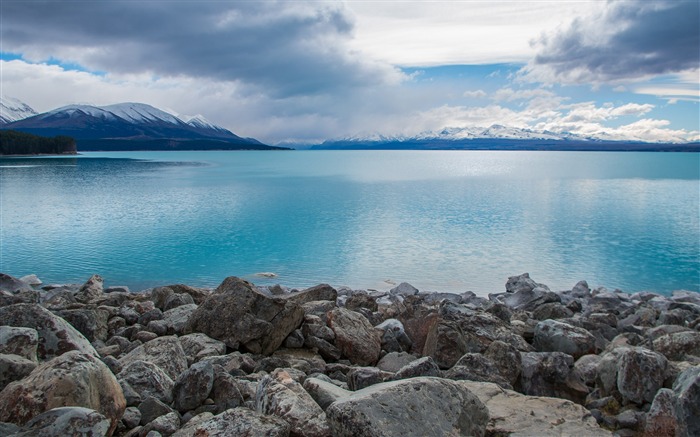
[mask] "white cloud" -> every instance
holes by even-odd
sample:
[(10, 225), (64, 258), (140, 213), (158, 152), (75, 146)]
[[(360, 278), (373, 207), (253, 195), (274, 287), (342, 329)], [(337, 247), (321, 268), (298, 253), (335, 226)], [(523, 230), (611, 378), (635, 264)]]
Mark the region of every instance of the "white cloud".
[(486, 92), (480, 89), (479, 90), (475, 90), (465, 91), (463, 94), (464, 97), (473, 98), (483, 98), (487, 96)]

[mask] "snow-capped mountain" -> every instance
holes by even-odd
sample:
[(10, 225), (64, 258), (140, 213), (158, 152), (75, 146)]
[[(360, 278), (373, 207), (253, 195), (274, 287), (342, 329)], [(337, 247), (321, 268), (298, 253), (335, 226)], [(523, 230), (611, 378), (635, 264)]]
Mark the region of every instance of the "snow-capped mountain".
[(2, 95), (4, 96), (0, 96), (0, 125), (2, 125), (24, 119), (25, 118), (37, 115), (37, 112), (27, 104), (15, 98)]
[(69, 105), (6, 124), (2, 128), (18, 130), (43, 136), (65, 135), (77, 139), (79, 150), (92, 150), (177, 149), (191, 148), (196, 149), (269, 148), (253, 138), (243, 138), (222, 127), (213, 124), (200, 115), (182, 119), (170, 113), (146, 104), (129, 102), (99, 107), (91, 105)]

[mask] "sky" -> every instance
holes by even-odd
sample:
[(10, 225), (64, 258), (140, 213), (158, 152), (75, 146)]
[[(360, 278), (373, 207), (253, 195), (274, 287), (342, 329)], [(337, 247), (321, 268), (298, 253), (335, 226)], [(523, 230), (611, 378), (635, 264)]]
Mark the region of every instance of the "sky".
[(413, 1), (390, 0), (304, 1), (76, 0), (1, 0), (0, 5), (0, 93), (19, 99), (41, 112), (76, 103), (106, 105), (124, 102), (142, 102), (181, 115), (201, 115), (241, 136), (252, 137), (269, 144), (318, 142), (328, 139), (374, 135), (409, 135), (451, 127), (487, 127), (493, 124), (611, 138), (656, 141), (700, 141), (700, 4), (699, 0)]

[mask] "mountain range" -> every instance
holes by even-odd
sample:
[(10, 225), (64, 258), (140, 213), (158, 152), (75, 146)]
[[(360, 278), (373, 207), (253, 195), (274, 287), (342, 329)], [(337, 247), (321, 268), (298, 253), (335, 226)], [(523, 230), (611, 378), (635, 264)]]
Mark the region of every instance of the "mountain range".
[(149, 105), (141, 103), (123, 103), (100, 107), (91, 105), (70, 105), (39, 114), (27, 105), (16, 99), (3, 97), (1, 98), (0, 115), (0, 128), (19, 131), (47, 137), (60, 136), (68, 136), (76, 139), (79, 151), (100, 150), (106, 151), (129, 150), (230, 150), (250, 149), (261, 150), (279, 148), (266, 145), (253, 138), (243, 138), (222, 127), (213, 124), (200, 115), (192, 117), (179, 117)]

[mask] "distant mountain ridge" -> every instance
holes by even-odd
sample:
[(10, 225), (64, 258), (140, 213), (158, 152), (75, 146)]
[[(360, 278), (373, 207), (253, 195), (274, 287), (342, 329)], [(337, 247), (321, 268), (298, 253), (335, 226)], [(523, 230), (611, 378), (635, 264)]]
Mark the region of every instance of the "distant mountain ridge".
[(0, 96), (0, 128), (5, 124), (24, 119), (38, 114), (35, 110), (25, 103), (17, 99), (2, 95), (4, 96)]
[[(224, 149), (280, 149), (276, 147), (268, 146), (253, 138), (243, 138), (222, 127), (213, 124), (200, 115), (180, 118), (172, 114), (146, 104), (129, 102), (105, 106), (81, 105), (69, 105), (39, 114), (32, 110), (21, 113), (17, 111), (10, 113), (13, 117), (11, 121), (0, 124), (0, 128), (15, 130), (47, 137), (59, 136), (70, 136), (77, 140), (79, 150), (201, 150)], [(15, 108), (17, 99), (8, 100)], [(18, 119), (23, 113), (29, 116)], [(6, 103), (3, 97), (3, 109)]]

